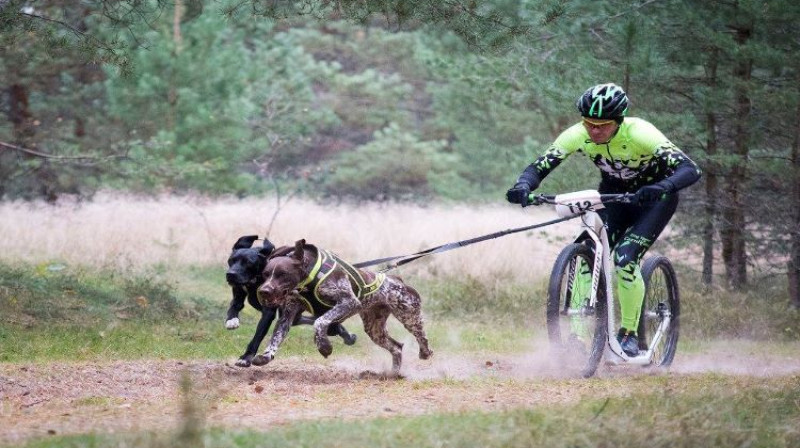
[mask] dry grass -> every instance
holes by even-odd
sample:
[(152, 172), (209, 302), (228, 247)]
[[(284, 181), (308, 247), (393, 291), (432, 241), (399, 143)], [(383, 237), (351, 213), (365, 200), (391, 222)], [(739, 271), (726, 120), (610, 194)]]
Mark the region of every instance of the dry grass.
[[(165, 196), (156, 199), (104, 194), (89, 202), (62, 202), (57, 204), (10, 202), (0, 203), (0, 234), (0, 258), (35, 263), (61, 262), (99, 267), (134, 269), (160, 264), (224, 265), (233, 242), (241, 235), (252, 234), (266, 235), (277, 204), (274, 198), (223, 199)], [(277, 244), (290, 244), (301, 238), (335, 251), (349, 260), (360, 261), (387, 256), (407, 254), (445, 243), (532, 224), (556, 218), (551, 210), (530, 208), (525, 210), (505, 204), (470, 206), (423, 206), (403, 204), (325, 205), (295, 198), (279, 210), (268, 238)], [(546, 273), (560, 248), (577, 230), (576, 223), (570, 222), (531, 232), (510, 235), (432, 257), (405, 267), (401, 273), (420, 275), (470, 274), (480, 279), (507, 273), (522, 281)]]

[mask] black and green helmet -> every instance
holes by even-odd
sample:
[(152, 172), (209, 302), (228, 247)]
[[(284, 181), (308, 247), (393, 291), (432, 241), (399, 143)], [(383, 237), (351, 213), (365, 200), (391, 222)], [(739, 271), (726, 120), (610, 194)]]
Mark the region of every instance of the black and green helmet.
[(624, 90), (615, 84), (611, 83), (607, 83), (594, 86), (588, 89), (578, 100), (576, 104), (579, 111), (583, 117), (602, 119), (620, 119), (626, 115), (629, 103), (628, 98)]

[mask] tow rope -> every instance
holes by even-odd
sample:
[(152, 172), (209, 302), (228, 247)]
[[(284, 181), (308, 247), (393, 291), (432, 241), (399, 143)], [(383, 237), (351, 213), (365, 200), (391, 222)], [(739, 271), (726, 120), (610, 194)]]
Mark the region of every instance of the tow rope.
[(389, 257), (371, 260), (352, 264), (355, 268), (362, 268), (386, 263), (390, 263), (378, 272), (382, 273), (398, 267), (423, 257), (444, 252), (488, 240), (497, 238), (511, 234), (526, 231), (559, 223), (581, 216), (581, 213), (573, 216), (557, 219), (541, 223), (523, 227), (505, 230), (473, 238), (461, 241), (449, 243), (421, 251), (413, 254)]

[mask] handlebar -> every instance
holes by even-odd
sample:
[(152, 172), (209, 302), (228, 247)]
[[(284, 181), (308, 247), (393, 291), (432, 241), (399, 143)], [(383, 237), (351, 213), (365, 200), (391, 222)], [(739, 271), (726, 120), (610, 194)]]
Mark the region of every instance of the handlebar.
[[(616, 194), (600, 194), (600, 200), (604, 203), (635, 203), (639, 201), (635, 193), (618, 193)], [(529, 205), (553, 204), (554, 205), (558, 204), (556, 200), (557, 195), (539, 193), (541, 194), (530, 193), (528, 197)]]

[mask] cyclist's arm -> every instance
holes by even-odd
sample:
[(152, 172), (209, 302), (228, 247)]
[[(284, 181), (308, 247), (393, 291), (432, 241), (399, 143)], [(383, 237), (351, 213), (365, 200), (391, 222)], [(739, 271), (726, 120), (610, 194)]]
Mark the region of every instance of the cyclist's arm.
[(701, 176), (701, 171), (697, 164), (693, 161), (671, 142), (667, 141), (658, 147), (655, 152), (656, 156), (664, 160), (671, 174), (665, 179), (672, 183), (676, 191), (687, 187), (693, 184), (699, 180)]
[(653, 156), (658, 160), (658, 164), (665, 169), (665, 177), (661, 181), (666, 180), (674, 186), (674, 191), (680, 190), (689, 186), (698, 181), (701, 175), (701, 171), (697, 164), (693, 161), (665, 136), (653, 124), (641, 119), (629, 119), (631, 138), (639, 144), (646, 151), (652, 151)]
[(575, 151), (581, 149), (588, 137), (581, 123), (579, 123), (561, 133), (545, 152), (526, 168), (520, 176), (517, 182), (524, 181), (531, 185), (537, 185), (554, 169), (559, 165), (571, 154)]

